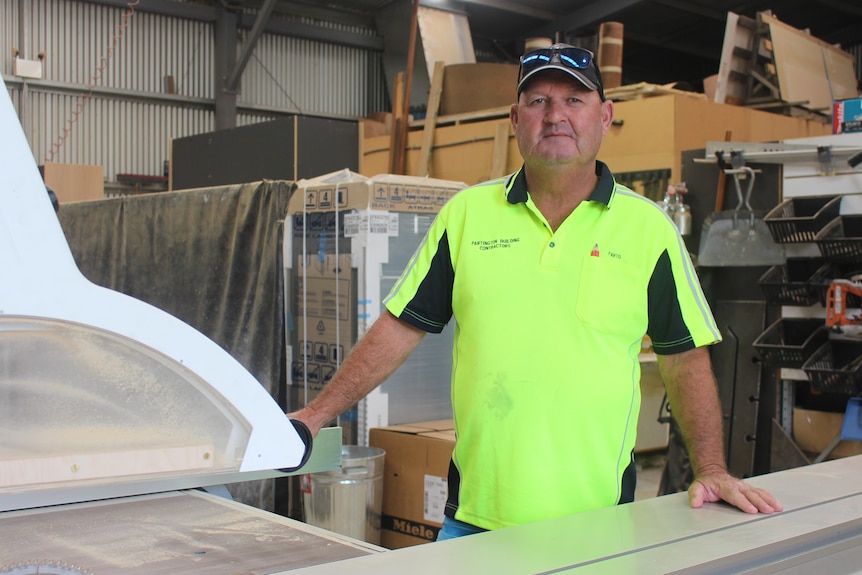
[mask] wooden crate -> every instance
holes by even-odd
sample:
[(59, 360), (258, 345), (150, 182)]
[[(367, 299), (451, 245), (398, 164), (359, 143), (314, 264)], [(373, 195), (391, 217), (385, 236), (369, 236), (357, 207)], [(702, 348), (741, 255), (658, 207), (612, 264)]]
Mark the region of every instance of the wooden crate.
[[(831, 125), (810, 120), (714, 102), (681, 94), (667, 94), (614, 102), (616, 123), (605, 138), (599, 156), (615, 173), (664, 169), (671, 170), (671, 181), (679, 182), (681, 178), (681, 155), (683, 151), (704, 148), (709, 141), (724, 141), (727, 130), (732, 132), (732, 141), (765, 142), (831, 134)], [(489, 179), (495, 161), (508, 174), (519, 168), (522, 161), (510, 128), (504, 129), (501, 125), (509, 125), (508, 108), (499, 108), (483, 112), (438, 118), (431, 154), (429, 176), (474, 184)], [(359, 172), (368, 177), (389, 171), (388, 163), (390, 140), (387, 135), (362, 140)], [(408, 134), (407, 173), (416, 176), (424, 125), (422, 121), (414, 121)], [(507, 138), (504, 146), (499, 145), (499, 131), (505, 131)]]
[(683, 151), (704, 148), (708, 141), (724, 141), (727, 130), (731, 132), (733, 141), (748, 142), (766, 142), (798, 137), (825, 135), (832, 131), (829, 125), (813, 121), (736, 106), (715, 103), (707, 100), (678, 95), (665, 95), (615, 103), (615, 119), (623, 124), (613, 126), (604, 140), (599, 156), (615, 172), (623, 172), (667, 168), (671, 169), (671, 182), (681, 181), (681, 155)]

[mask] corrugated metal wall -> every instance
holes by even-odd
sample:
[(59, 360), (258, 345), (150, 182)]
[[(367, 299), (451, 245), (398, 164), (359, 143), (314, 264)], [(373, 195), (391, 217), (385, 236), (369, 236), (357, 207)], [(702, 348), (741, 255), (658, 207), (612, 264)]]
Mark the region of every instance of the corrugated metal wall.
[[(368, 83), (382, 86), (382, 67), (375, 64), (375, 58), (366, 52), (342, 46), (329, 45), (281, 36), (265, 35), (259, 42), (243, 76), (240, 102), (266, 106), (271, 106), (305, 112), (326, 110), (328, 114), (358, 117), (371, 112)], [(382, 110), (380, 99), (372, 103), (376, 110)], [(315, 78), (325, 78), (326, 82), (316, 82)]]
[(156, 93), (163, 92), (163, 76), (170, 74), (178, 75), (189, 72), (184, 94), (194, 97), (207, 97), (211, 92), (211, 57), (212, 33), (208, 24), (183, 20), (137, 11), (132, 15), (129, 10), (94, 4), (65, 0), (32, 0), (32, 31), (28, 51), (30, 55), (45, 51), (45, 80), (75, 84), (93, 84), (117, 89)]
[[(19, 21), (18, 12), (18, 0), (0, 0), (0, 39), (8, 40), (1, 45), (7, 50), (13, 46), (20, 47), (17, 41)], [(4, 75), (12, 73), (11, 58), (3, 57), (0, 70)]]
[[(213, 124), (213, 111), (199, 106), (189, 107), (164, 103), (97, 96), (89, 98), (87, 106), (75, 117), (81, 98), (48, 91), (31, 91), (28, 105), (30, 142), (38, 163), (46, 161), (100, 165), (104, 166), (107, 179), (112, 182), (118, 173), (162, 175), (164, 163), (168, 158), (169, 143), (172, 138), (211, 131)], [(75, 123), (70, 123), (70, 118), (76, 118)]]
[[(47, 161), (102, 165), (107, 181), (114, 181), (118, 173), (162, 175), (171, 139), (213, 130), (214, 122), (214, 24), (143, 12), (74, 0), (29, 0), (24, 3), (30, 14), (21, 14), (21, 0), (0, 0), (0, 45), (21, 47), (22, 56), (32, 60), (44, 53), (42, 79), (24, 81), (13, 75), (13, 58), (4, 58), (0, 67), (39, 165)], [(380, 55), (366, 50), (264, 33), (247, 65), (238, 99), (237, 125), (244, 125), (299, 111), (310, 114), (363, 117), (386, 106)], [(19, 37), (22, 18), (30, 18), (25, 38)], [(371, 34), (370, 30), (350, 29), (355, 33)], [(174, 95), (167, 92), (171, 82), (175, 86)]]

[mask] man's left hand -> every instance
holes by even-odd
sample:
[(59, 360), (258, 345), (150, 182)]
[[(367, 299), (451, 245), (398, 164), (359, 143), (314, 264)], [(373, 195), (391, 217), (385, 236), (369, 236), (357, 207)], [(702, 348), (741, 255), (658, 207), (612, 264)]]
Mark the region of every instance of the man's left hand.
[(695, 478), (688, 490), (690, 507), (697, 508), (702, 506), (704, 502), (715, 502), (724, 501), (747, 513), (760, 513), (769, 514), (783, 510), (782, 505), (765, 489), (757, 488), (744, 481), (734, 477), (726, 472), (716, 472), (702, 475)]

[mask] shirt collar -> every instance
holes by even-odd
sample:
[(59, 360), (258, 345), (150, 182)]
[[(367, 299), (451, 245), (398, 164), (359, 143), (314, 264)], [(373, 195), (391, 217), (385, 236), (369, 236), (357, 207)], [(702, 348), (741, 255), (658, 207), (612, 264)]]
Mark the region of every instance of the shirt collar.
[[(596, 160), (596, 174), (599, 178), (598, 182), (589, 199), (589, 200), (603, 203), (608, 207), (613, 196), (615, 185), (614, 179), (607, 165), (600, 161)], [(527, 201), (528, 195), (527, 184), (523, 165), (519, 170), (510, 177), (505, 186), (507, 201), (511, 204), (523, 203)]]

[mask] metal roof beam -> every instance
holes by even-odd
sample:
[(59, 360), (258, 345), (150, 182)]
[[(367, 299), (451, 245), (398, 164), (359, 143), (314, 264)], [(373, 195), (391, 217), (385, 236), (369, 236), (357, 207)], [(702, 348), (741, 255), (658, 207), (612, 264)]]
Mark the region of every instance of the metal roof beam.
[[(215, 22), (217, 18), (215, 10), (211, 7), (198, 4), (191, 4), (169, 0), (148, 0), (134, 6), (135, 11), (146, 12), (199, 21)], [(128, 8), (129, 0), (83, 0), (81, 1), (120, 8)]]
[[(266, 32), (299, 38), (377, 51), (384, 51), (384, 42), (382, 38), (376, 35), (365, 35), (303, 24), (287, 20), (270, 20), (265, 27)], [(243, 14), (240, 18), (240, 28), (248, 28), (253, 25), (251, 15)]]
[(218, 130), (236, 127), (236, 112), (237, 95), (236, 91), (228, 90), (226, 82), (230, 70), (235, 68), (237, 47), (237, 13), (220, 5), (216, 11), (217, 19), (214, 25), (214, 55), (215, 129)]
[(556, 19), (557, 15), (547, 11), (532, 7), (524, 3), (505, 0), (461, 0), (466, 4), (475, 4), (497, 9), (508, 12), (548, 21), (552, 21)]
[(553, 36), (556, 31), (579, 30), (610, 20), (615, 14), (632, 7), (647, 0), (608, 0), (600, 2), (590, 2), (584, 7), (571, 13), (557, 17), (553, 22), (539, 27), (529, 32), (525, 37), (534, 36)]
[[(366, 12), (359, 12), (342, 9), (328, 8), (322, 5), (316, 5), (308, 3), (280, 0), (277, 7), (277, 13), (289, 14), (297, 16), (323, 20), (336, 23), (354, 26), (361, 26), (369, 28), (373, 28), (374, 24), (373, 14)], [(262, 2), (252, 3), (245, 1), (246, 5), (259, 7)]]
[(720, 60), (720, 52), (714, 52), (709, 50), (697, 48), (690, 45), (682, 45), (671, 41), (666, 38), (660, 38), (639, 34), (633, 33), (626, 31), (624, 40), (648, 46), (658, 46), (671, 51), (698, 57), (717, 62)]
[(680, 0), (652, 0), (653, 3), (658, 4), (691, 14), (700, 16), (721, 22), (726, 22), (727, 18), (727, 11), (716, 10), (686, 1)]
[[(366, 35), (325, 28), (283, 20), (269, 20), (264, 28), (265, 32), (364, 49), (379, 51), (383, 51), (384, 45), (383, 39), (376, 35)], [(215, 8), (207, 6), (177, 2), (170, 0), (148, 0), (134, 7), (136, 11), (154, 13), (174, 17), (207, 22), (216, 22), (217, 16)], [(120, 8), (128, 8), (128, 0), (81, 0), (86, 2)], [(241, 14), (239, 20), (239, 26), (246, 29), (253, 28), (255, 21), (253, 15)]]
[(858, 2), (850, 2), (843, 0), (815, 0), (815, 2), (834, 9), (841, 12), (858, 17), (862, 16), (862, 7), (859, 6)]
[(243, 47), (240, 55), (229, 74), (225, 84), (228, 91), (236, 91), (243, 72), (252, 54), (263, 31), (269, 17), (274, 7), (276, 0), (266, 0), (264, 4), (258, 12), (255, 21)]

